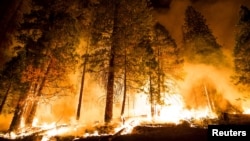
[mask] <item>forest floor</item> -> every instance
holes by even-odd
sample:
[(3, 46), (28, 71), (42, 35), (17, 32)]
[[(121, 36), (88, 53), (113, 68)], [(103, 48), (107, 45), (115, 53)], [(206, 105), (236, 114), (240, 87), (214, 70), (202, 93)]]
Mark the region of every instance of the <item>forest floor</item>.
[[(130, 134), (126, 134), (124, 135), (116, 133), (117, 134), (109, 135), (97, 136), (83, 137), (69, 136), (71, 135), (63, 136), (55, 136), (48, 139), (48, 141), (207, 141), (208, 139), (208, 130), (206, 126), (190, 126), (190, 124), (186, 122), (182, 124), (177, 125), (173, 124), (148, 124), (135, 126)], [(222, 120), (215, 124), (222, 124), (224, 125), (229, 124), (246, 125), (250, 125), (250, 115), (229, 115), (227, 118)], [(0, 138), (0, 140), (7, 141), (39, 141), (44, 140), (46, 139), (42, 137), (44, 136), (31, 135), (18, 139), (12, 140), (8, 139)]]

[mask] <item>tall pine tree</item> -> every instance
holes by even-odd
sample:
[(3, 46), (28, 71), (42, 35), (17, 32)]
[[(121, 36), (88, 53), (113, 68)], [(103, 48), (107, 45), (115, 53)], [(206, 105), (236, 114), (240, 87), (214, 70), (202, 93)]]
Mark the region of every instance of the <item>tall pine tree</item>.
[(217, 42), (211, 30), (206, 23), (206, 20), (202, 14), (194, 9), (192, 6), (188, 6), (185, 12), (185, 21), (182, 29), (183, 33), (184, 54), (187, 62), (199, 64), (199, 63), (204, 64), (218, 66), (225, 65), (225, 57), (222, 51), (221, 46)]
[(250, 84), (250, 59), (249, 55), (250, 51), (250, 44), (249, 46), (250, 40), (250, 10), (245, 6), (241, 6), (241, 8), (239, 13), (240, 19), (239, 17), (238, 28), (238, 32), (236, 36), (236, 44), (234, 48), (234, 55), (233, 53), (234, 58), (235, 72), (235, 77), (234, 77), (236, 84), (246, 85), (244, 86), (248, 87)]
[(22, 81), (29, 84), (28, 92), (20, 99), (24, 104), (19, 107), (17, 107), (9, 130), (17, 130), (22, 120), (25, 125), (32, 126), (33, 119), (34, 119), (39, 102), (40, 96), (49, 97), (61, 93), (62, 89), (71, 89), (71, 84), (64, 82), (68, 82), (68, 73), (74, 71), (77, 57), (75, 50), (75, 48), (78, 43), (79, 34), (78, 21), (74, 14), (74, 8), (75, 1), (71, 1), (71, 3), (60, 1), (47, 1), (33, 0), (31, 3), (32, 9), (30, 13), (24, 15), (23, 20), (20, 26), (18, 40), (25, 45), (22, 50), (25, 52), (25, 67), (22, 72)]
[(149, 33), (148, 26), (147, 22), (150, 23), (149, 19), (151, 15), (150, 11), (149, 13), (148, 1), (145, 0), (141, 1), (123, 0), (119, 1), (111, 0), (113, 1), (101, 0), (96, 11), (95, 20), (93, 25), (95, 30), (93, 31), (92, 40), (92, 45), (91, 45), (89, 61), (91, 70), (89, 71), (95, 72), (102, 78), (102, 82), (106, 88), (106, 102), (104, 120), (107, 124), (111, 121), (113, 116), (113, 109), (114, 95), (118, 94), (117, 88), (120, 88), (119, 84), (120, 85), (127, 80), (122, 81), (125, 77), (125, 73), (128, 73), (126, 66), (128, 66), (128, 61), (124, 61), (128, 58), (127, 54), (132, 52), (128, 51), (137, 44), (140, 37), (144, 35)]
[(154, 27), (154, 31), (152, 43), (151, 43), (157, 62), (157, 71), (156, 69), (157, 77), (157, 85), (158, 99), (159, 101), (162, 94), (160, 93), (164, 93), (169, 92), (172, 86), (167, 85), (166, 80), (175, 81), (181, 79), (183, 74), (183, 70), (182, 69), (184, 61), (182, 57), (180, 55), (180, 50), (177, 46), (174, 39), (173, 39), (168, 31), (164, 26), (159, 23), (156, 23)]

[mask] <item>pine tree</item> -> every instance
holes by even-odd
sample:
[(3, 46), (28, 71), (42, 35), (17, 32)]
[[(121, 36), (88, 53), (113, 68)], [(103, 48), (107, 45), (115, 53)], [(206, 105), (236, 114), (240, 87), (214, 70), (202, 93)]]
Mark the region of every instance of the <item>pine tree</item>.
[(249, 86), (250, 82), (250, 66), (249, 62), (250, 60), (249, 56), (250, 46), (249, 44), (250, 40), (250, 11), (247, 7), (243, 6), (241, 6), (240, 13), (239, 11), (240, 17), (238, 24), (238, 32), (236, 36), (236, 44), (234, 48), (234, 52), (233, 57), (234, 55), (234, 60), (235, 74), (234, 79), (236, 83), (237, 84), (241, 84), (246, 86), (247, 87)]
[[(123, 21), (121, 24), (121, 29), (120, 31), (125, 38), (121, 41), (119, 52), (118, 50), (117, 55), (117, 61), (116, 65), (119, 69), (117, 73), (116, 74), (116, 83), (118, 84), (122, 84), (123, 86), (123, 96), (122, 101), (121, 116), (123, 117), (125, 109), (126, 100), (127, 98), (128, 92), (133, 93), (134, 93), (137, 88), (137, 91), (140, 86), (141, 85), (135, 82), (141, 81), (138, 78), (140, 70), (138, 70), (135, 66), (134, 58), (136, 53), (134, 48), (138, 45), (143, 37), (149, 35), (152, 28), (153, 19), (152, 18), (152, 10), (147, 1), (128, 1), (123, 1), (123, 5), (124, 5), (121, 10), (121, 16), (123, 17)], [(131, 16), (126, 16), (129, 14)], [(137, 6), (140, 5), (139, 7)]]
[(3, 70), (1, 71), (0, 78), (1, 83), (0, 84), (1, 89), (0, 92), (1, 97), (0, 110), (0, 114), (8, 113), (12, 113), (15, 108), (16, 103), (14, 101), (19, 98), (19, 95), (23, 95), (23, 93), (15, 94), (21, 91), (25, 91), (25, 87), (27, 87), (27, 84), (21, 82), (21, 73), (24, 66), (23, 59), (23, 55), (25, 55), (21, 52), (19, 52), (17, 56), (14, 57), (9, 61), (5, 64)]
[(135, 52), (135, 62), (137, 62), (136, 66), (137, 66), (138, 73), (136, 77), (139, 80), (134, 83), (141, 87), (140, 91), (141, 91), (146, 94), (148, 94), (150, 106), (151, 106), (151, 116), (154, 117), (155, 113), (155, 105), (160, 101), (158, 101), (157, 82), (158, 81), (157, 76), (157, 69), (158, 63), (155, 56), (154, 51), (151, 45), (151, 43), (150, 36), (144, 36), (140, 41), (138, 45), (136, 46), (134, 50)]
[(85, 76), (88, 71), (88, 65), (89, 51), (91, 38), (91, 34), (93, 30), (93, 16), (95, 12), (95, 2), (91, 1), (80, 1), (79, 4), (79, 9), (81, 9), (80, 16), (79, 14), (78, 19), (80, 19), (82, 28), (80, 29), (84, 32), (83, 33), (81, 36), (86, 43), (86, 46), (81, 48), (81, 51), (85, 53), (80, 53), (82, 54), (81, 59), (82, 62), (80, 66), (81, 68), (82, 73), (81, 76), (81, 80), (79, 96), (77, 107), (76, 118), (76, 120), (79, 120), (80, 118), (82, 106), (82, 101), (84, 94), (85, 80)]
[(164, 26), (159, 23), (155, 23), (154, 30), (153, 39), (151, 42), (157, 62), (157, 71), (156, 69), (157, 77), (157, 86), (158, 104), (162, 103), (161, 96), (162, 98), (162, 93), (170, 92), (170, 90), (172, 86), (167, 85), (165, 81), (175, 81), (181, 79), (183, 76), (182, 70), (183, 62), (183, 58), (180, 57), (180, 50), (177, 46), (174, 39), (173, 39), (168, 31)]
[[(72, 5), (75, 4), (72, 0), (70, 4), (62, 1), (44, 1), (34, 0), (31, 2), (32, 8), (30, 13), (24, 15), (24, 19), (20, 26), (19, 34), (18, 38), (20, 42), (24, 44), (23, 50), (24, 50), (26, 54), (25, 63), (25, 68), (22, 73), (22, 81), (30, 84), (27, 95), (20, 100), (26, 103), (22, 108), (27, 108), (26, 113), (22, 113), (18, 115), (14, 114), (13, 120), (10, 128), (15, 130), (20, 124), (20, 119), (24, 117), (25, 123), (30, 127), (32, 123), (35, 116), (39, 100), (42, 95), (51, 97), (57, 93), (60, 93), (61, 89), (71, 89), (70, 83), (66, 85), (61, 83), (63, 81), (67, 82), (67, 74), (72, 71), (73, 71), (76, 63), (75, 45), (78, 44), (78, 40), (79, 32), (77, 20), (74, 16), (72, 11)], [(54, 89), (49, 94), (46, 88)], [(29, 101), (26, 97), (33, 97), (33, 99)], [(20, 109), (17, 108), (16, 111), (20, 113)]]
[[(183, 27), (183, 53), (185, 58), (185, 62), (193, 64), (199, 64), (210, 65), (210, 66), (218, 68), (227, 66), (227, 60), (223, 53), (221, 45), (218, 44), (211, 30), (207, 24), (206, 25), (206, 20), (202, 14), (194, 9), (192, 6), (188, 6), (185, 12), (185, 21)], [(215, 102), (210, 98), (217, 94), (215, 92), (214, 94), (214, 89), (213, 85), (208, 85), (211, 83), (207, 76), (204, 76), (195, 81), (199, 84), (192, 86), (192, 88), (195, 92), (194, 97), (196, 101), (196, 92), (200, 95), (201, 95), (205, 96), (203, 98), (207, 100), (207, 105), (210, 109), (211, 111), (209, 112), (216, 112), (211, 108), (212, 106), (211, 102)], [(202, 98), (198, 100), (202, 102)]]
[[(104, 119), (107, 123), (111, 121), (113, 116), (113, 109), (114, 95), (118, 94), (122, 84), (127, 85), (127, 80), (123, 80), (128, 78), (128, 56), (131, 52), (130, 53), (131, 48), (135, 46), (142, 35), (148, 31), (147, 22), (149, 20), (144, 20), (149, 17), (151, 13), (150, 12), (148, 16), (147, 8), (149, 8), (147, 1), (111, 1), (101, 0), (96, 11), (94, 26), (95, 31), (93, 31), (92, 39), (92, 43), (90, 53), (91, 54), (89, 58), (90, 62), (90, 67), (92, 72), (97, 72), (102, 80), (102, 82), (106, 88), (107, 93), (106, 96), (106, 100), (105, 115)], [(141, 35), (138, 33), (142, 33)], [(127, 90), (123, 91), (126, 92)]]
[(222, 52), (221, 47), (217, 42), (211, 30), (206, 23), (206, 20), (202, 14), (194, 9), (192, 6), (188, 6), (185, 13), (185, 22), (183, 26), (183, 34), (184, 54), (187, 62), (194, 63), (199, 63), (217, 66), (220, 66), (225, 64), (225, 57)]

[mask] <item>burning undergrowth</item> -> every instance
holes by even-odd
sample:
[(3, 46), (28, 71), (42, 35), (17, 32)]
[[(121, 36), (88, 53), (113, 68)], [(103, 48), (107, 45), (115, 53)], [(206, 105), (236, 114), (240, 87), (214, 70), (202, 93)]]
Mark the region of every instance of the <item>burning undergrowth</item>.
[[(57, 136), (70, 136), (73, 138), (86, 138), (96, 136), (113, 136), (131, 134), (138, 134), (150, 132), (155, 129), (160, 130), (159, 128), (166, 128), (169, 130), (174, 127), (197, 128), (205, 128), (210, 124), (220, 124), (222, 120), (227, 120), (227, 114), (240, 114), (247, 113), (247, 106), (245, 106), (243, 102), (236, 100), (241, 96), (228, 81), (227, 74), (223, 74), (223, 71), (208, 66), (194, 65), (186, 66), (187, 75), (184, 82), (171, 83), (173, 89), (171, 93), (166, 93), (162, 94), (163, 104), (154, 104), (154, 115), (151, 114), (151, 107), (147, 95), (142, 93), (129, 96), (126, 107), (126, 112), (120, 119), (119, 112), (121, 105), (117, 104), (115, 106), (115, 115), (113, 121), (108, 124), (101, 120), (103, 114), (103, 104), (93, 102), (104, 94), (101, 89), (96, 89), (97, 87), (93, 82), (89, 82), (89, 87), (84, 91), (89, 95), (83, 98), (84, 103), (82, 111), (84, 114), (81, 119), (77, 121), (74, 116), (74, 106), (72, 109), (72, 103), (76, 103), (77, 99), (76, 97), (68, 97), (66, 101), (55, 101), (54, 104), (50, 104), (50, 108), (46, 105), (41, 105), (31, 127), (23, 125), (21, 127), (17, 132), (3, 132), (2, 137), (12, 139), (22, 138), (35, 135), (41, 137), (41, 140), (45, 141)], [(232, 120), (236, 121), (237, 116), (233, 116)], [(167, 83), (173, 82), (169, 80)]]

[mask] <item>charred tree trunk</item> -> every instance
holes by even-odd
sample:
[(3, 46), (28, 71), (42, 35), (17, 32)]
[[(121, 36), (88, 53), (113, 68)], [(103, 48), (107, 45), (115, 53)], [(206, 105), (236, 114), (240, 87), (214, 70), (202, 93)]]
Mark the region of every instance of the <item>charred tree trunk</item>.
[(127, 59), (126, 48), (125, 50), (124, 65), (124, 88), (123, 99), (122, 104), (121, 115), (122, 119), (124, 114), (125, 109), (126, 99), (127, 85), (126, 81), (127, 83)]
[(19, 97), (18, 102), (15, 109), (13, 118), (12, 119), (8, 132), (15, 131), (13, 132), (17, 131), (19, 129), (23, 119), (25, 119), (28, 114), (27, 113), (27, 106), (28, 108), (30, 104), (30, 100), (29, 102), (28, 98), (34, 89), (36, 89), (37, 86), (33, 84), (28, 84), (30, 85), (26, 87), (28, 90), (24, 92), (23, 91)]
[(6, 101), (9, 94), (9, 92), (11, 88), (12, 84), (12, 80), (11, 80), (8, 86), (5, 94), (1, 103), (0, 108), (0, 115), (2, 113), (3, 109), (4, 106)]
[(29, 116), (26, 118), (25, 123), (28, 126), (32, 126), (33, 121), (35, 116), (38, 104), (40, 96), (41, 96), (42, 92), (43, 89), (48, 75), (50, 71), (52, 63), (52, 59), (50, 59), (48, 66), (45, 73), (44, 72), (44, 77), (43, 77), (36, 93), (35, 94), (35, 98), (33, 102), (32, 102), (33, 104), (30, 111)]
[(107, 86), (106, 104), (105, 111), (105, 117), (104, 121), (107, 123), (108, 123), (112, 120), (113, 112), (113, 107), (114, 91), (113, 89), (114, 85), (114, 54), (111, 54), (111, 57), (109, 63), (108, 81)]
[(26, 93), (22, 93), (19, 98), (18, 101), (18, 103), (15, 109), (14, 115), (8, 131), (11, 132), (13, 131), (14, 132), (18, 130), (21, 124), (22, 116), (24, 112), (25, 106), (24, 107), (25, 103), (25, 102), (28, 96)]
[(105, 110), (104, 121), (107, 123), (111, 122), (113, 115), (113, 108), (114, 90), (114, 78), (115, 74), (114, 70), (115, 66), (115, 49), (117, 48), (118, 44), (117, 36), (118, 34), (118, 11), (119, 1), (114, 1), (114, 6), (113, 29), (111, 40), (112, 40), (111, 48), (110, 53), (111, 51), (109, 62), (108, 78), (107, 87), (106, 104)]
[[(76, 120), (79, 120), (81, 111), (82, 98), (83, 94), (84, 86), (85, 77), (86, 69), (87, 61), (88, 57), (87, 59), (88, 56), (85, 56), (83, 67), (82, 74), (81, 83), (79, 97), (77, 109)], [(85, 55), (89, 54), (88, 53), (88, 45), (87, 48)]]

